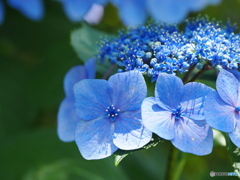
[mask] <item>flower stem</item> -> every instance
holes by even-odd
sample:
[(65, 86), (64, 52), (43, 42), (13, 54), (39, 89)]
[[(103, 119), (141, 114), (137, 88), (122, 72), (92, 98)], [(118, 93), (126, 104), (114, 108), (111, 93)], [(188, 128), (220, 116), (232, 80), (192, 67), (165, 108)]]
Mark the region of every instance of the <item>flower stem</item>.
[(169, 158), (168, 160), (167, 171), (165, 179), (168, 180), (176, 180), (180, 179), (181, 174), (187, 160), (186, 155), (187, 157), (187, 153), (184, 153), (180, 151), (172, 146), (171, 145), (169, 152)]
[(196, 64), (192, 66), (191, 66), (182, 79), (183, 83), (186, 83), (189, 78), (190, 75), (194, 69), (196, 65)]
[(205, 72), (208, 70), (212, 69), (211, 68), (209, 65), (205, 64), (202, 69), (191, 78), (188, 82), (193, 82), (197, 79)]
[(106, 80), (109, 76), (111, 72), (115, 69), (116, 65), (112, 65), (104, 75), (102, 78), (103, 79), (105, 79)]

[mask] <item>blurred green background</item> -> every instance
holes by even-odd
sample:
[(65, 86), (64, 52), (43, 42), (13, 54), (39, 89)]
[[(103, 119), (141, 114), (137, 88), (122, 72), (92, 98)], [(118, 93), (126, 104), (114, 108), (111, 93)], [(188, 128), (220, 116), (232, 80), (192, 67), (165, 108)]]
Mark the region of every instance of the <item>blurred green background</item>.
[[(81, 27), (81, 23), (73, 23), (68, 20), (63, 11), (59, 2), (49, 0), (45, 0), (45, 17), (39, 22), (34, 22), (26, 18), (18, 11), (6, 7), (5, 20), (0, 27), (0, 146), (0, 180), (101, 180), (143, 180), (148, 179), (155, 180), (164, 179), (167, 166), (170, 143), (166, 141), (146, 151), (140, 151), (128, 156), (122, 161), (118, 167), (114, 167), (114, 157), (96, 161), (88, 161), (83, 159), (80, 154), (75, 143), (63, 143), (58, 139), (56, 131), (56, 118), (59, 104), (64, 97), (63, 86), (63, 78), (66, 72), (74, 65), (83, 64), (73, 49), (70, 44), (70, 33), (77, 28)], [(212, 154), (202, 157), (189, 154), (180, 179), (192, 180), (190, 179), (213, 179), (209, 175), (210, 171), (221, 172), (231, 172), (233, 171), (226, 147), (215, 144)], [(240, 0), (223, 0), (219, 6), (210, 6), (199, 13), (206, 14), (211, 18), (224, 21), (229, 19), (233, 22), (240, 24)], [(117, 10), (109, 4), (105, 9), (104, 17), (100, 24), (92, 28), (107, 32), (111, 34), (116, 34), (117, 30), (123, 27), (117, 15)], [(227, 177), (214, 177), (214, 179), (222, 179)], [(204, 76), (204, 81), (208, 81), (208, 77)], [(188, 16), (196, 16), (196, 14), (191, 14)], [(208, 83), (215, 87), (214, 83)], [(236, 177), (228, 177), (232, 179), (236, 179)]]

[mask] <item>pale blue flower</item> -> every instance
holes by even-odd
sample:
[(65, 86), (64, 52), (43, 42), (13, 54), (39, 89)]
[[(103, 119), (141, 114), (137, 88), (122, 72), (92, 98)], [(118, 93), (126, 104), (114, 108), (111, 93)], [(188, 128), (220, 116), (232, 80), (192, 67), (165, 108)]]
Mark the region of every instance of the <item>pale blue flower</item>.
[(3, 22), (4, 18), (4, 7), (2, 1), (0, 1), (0, 24)]
[(42, 19), (44, 12), (43, 1), (41, 0), (7, 0), (8, 4), (13, 8), (17, 9), (18, 10), (23, 14), (30, 19), (37, 21), (38, 20)]
[(84, 66), (76, 66), (70, 69), (65, 76), (64, 81), (64, 89), (66, 96), (59, 107), (58, 116), (57, 130), (59, 138), (63, 141), (66, 142), (74, 141), (74, 135), (76, 126), (80, 119), (76, 112), (74, 104), (75, 100), (74, 101), (73, 87), (76, 83), (84, 79), (93, 79), (95, 78), (96, 68), (96, 63), (94, 58), (92, 58), (87, 61)]
[(156, 84), (155, 93), (155, 97), (149, 97), (144, 100), (142, 106), (142, 119), (144, 126), (162, 138), (166, 139), (171, 141), (174, 146), (182, 151), (199, 155), (205, 155), (211, 153), (213, 144), (213, 137), (212, 130), (206, 122), (204, 117), (203, 110), (203, 104), (205, 100), (208, 93), (214, 91), (207, 86), (203, 84), (194, 82), (183, 85), (182, 80), (176, 76), (163, 73), (158, 76)]
[(129, 72), (119, 73), (110, 77), (108, 81), (104, 80), (91, 79), (82, 80), (74, 86), (74, 92), (76, 101), (75, 104), (78, 115), (81, 119), (77, 126), (75, 134), (75, 140), (82, 155), (85, 159), (99, 159), (107, 157), (114, 153), (119, 148), (123, 150), (131, 150), (141, 148), (150, 141), (152, 133), (143, 127), (141, 117), (141, 105), (143, 100), (146, 96), (147, 90), (143, 76), (137, 71), (131, 71)]
[[(83, 20), (84, 17), (89, 11), (93, 5), (93, 4), (104, 5), (106, 4), (107, 0), (57, 0), (62, 3), (64, 10), (66, 14), (71, 21), (76, 22)], [(98, 18), (97, 16), (96, 18)]]
[(219, 74), (217, 78), (216, 85), (217, 92), (211, 92), (208, 96), (204, 108), (205, 117), (208, 124), (212, 127), (221, 131), (229, 133), (230, 138), (236, 146), (240, 147), (240, 122), (239, 124), (240, 118), (240, 79), (239, 72), (235, 70), (234, 74), (222, 69)]

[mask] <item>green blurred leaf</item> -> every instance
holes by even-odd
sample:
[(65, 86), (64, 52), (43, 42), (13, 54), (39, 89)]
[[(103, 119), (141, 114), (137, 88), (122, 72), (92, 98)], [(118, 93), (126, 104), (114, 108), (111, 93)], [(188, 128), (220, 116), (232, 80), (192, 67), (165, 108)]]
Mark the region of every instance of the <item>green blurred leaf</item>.
[[(97, 54), (98, 44), (101, 39), (102, 38), (107, 36), (110, 37), (107, 33), (101, 32), (92, 28), (84, 23), (83, 23), (81, 28), (74, 30), (71, 34), (71, 44), (73, 47), (79, 58), (85, 62), (90, 58), (95, 56)], [(103, 74), (109, 69), (111, 64), (108, 62), (100, 63), (98, 60), (97, 62), (97, 71)]]
[(116, 180), (129, 179), (123, 172), (121, 167), (116, 168), (113, 163), (114, 157), (107, 158), (105, 159), (88, 161), (82, 158), (75, 143), (64, 143), (57, 139), (55, 130), (40, 130), (31, 133), (27, 133), (1, 142), (0, 152), (0, 157), (1, 161), (0, 166), (0, 179), (7, 180), (14, 180), (18, 179), (29, 180), (72, 180), (76, 179), (93, 180)]
[(129, 154), (126, 154), (122, 155), (117, 155), (115, 156), (114, 165), (116, 166), (120, 165), (118, 164)]
[(96, 54), (97, 46), (97, 42), (103, 37), (108, 34), (96, 30), (87, 25), (83, 23), (81, 28), (74, 30), (71, 34), (71, 44), (77, 54), (79, 58), (85, 62)]

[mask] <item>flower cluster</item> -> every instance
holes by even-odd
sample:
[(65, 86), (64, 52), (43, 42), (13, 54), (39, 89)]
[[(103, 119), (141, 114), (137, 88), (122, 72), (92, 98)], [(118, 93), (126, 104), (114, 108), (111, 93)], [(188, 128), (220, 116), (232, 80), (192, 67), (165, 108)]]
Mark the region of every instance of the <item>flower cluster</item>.
[[(213, 144), (213, 135), (212, 128), (228, 133), (233, 143), (240, 147), (240, 91), (239, 52), (239, 35), (234, 33), (236, 28), (228, 23), (224, 26), (216, 21), (209, 22), (207, 18), (199, 17), (193, 20), (188, 20), (184, 31), (180, 32), (176, 25), (152, 24), (132, 29), (128, 31), (121, 31), (117, 39), (106, 39), (102, 41), (98, 58), (103, 62), (107, 60), (125, 69), (111, 76), (108, 80), (92, 79), (95, 75), (95, 59), (91, 59), (83, 66), (75, 67), (68, 72), (65, 78), (64, 85), (66, 96), (59, 109), (58, 118), (58, 135), (62, 141), (75, 141), (84, 159), (100, 159), (110, 156), (118, 150), (133, 150), (146, 147), (151, 143), (153, 132), (163, 139), (170, 140), (173, 145), (181, 151), (198, 155), (206, 155), (212, 152)], [(176, 76), (175, 72), (183, 73), (195, 66), (200, 69), (204, 65), (211, 66), (213, 70), (220, 70), (217, 78), (216, 87), (217, 91), (201, 83), (191, 82), (184, 84), (180, 78)], [(147, 88), (144, 75), (152, 76), (152, 81), (156, 81), (154, 97), (147, 97)]]
[(177, 26), (157, 23), (151, 23), (146, 26), (141, 26), (125, 31), (120, 31), (118, 37), (114, 39), (106, 38), (101, 41), (99, 51), (98, 57), (102, 62), (109, 60), (112, 64), (116, 64), (121, 67), (123, 71), (129, 71), (135, 69), (152, 77), (152, 81), (155, 81), (160, 73), (174, 74), (176, 72), (187, 72), (190, 67), (196, 65), (199, 70), (206, 64), (219, 69), (239, 69), (240, 55), (239, 57), (240, 38), (239, 34), (234, 34), (236, 27), (228, 23), (224, 26), (222, 23), (214, 21), (209, 21), (207, 17), (200, 17), (195, 19), (191, 19), (186, 22), (184, 31), (180, 32)]
[(193, 1), (189, 0), (150, 0), (152, 1), (144, 0), (91, 0), (87, 1), (81, 0), (58, 0), (63, 4), (65, 12), (72, 21), (79, 21), (83, 19), (84, 15), (86, 15), (90, 8), (95, 5), (99, 5), (103, 6), (108, 3), (112, 3), (118, 10), (119, 16), (123, 23), (127, 26), (133, 26), (137, 25), (142, 24), (146, 21), (148, 15), (150, 15), (154, 20), (158, 21), (162, 21), (170, 23), (182, 22), (189, 12), (194, 12), (199, 11), (209, 4), (216, 5), (222, 1), (220, 0), (197, 0)]

